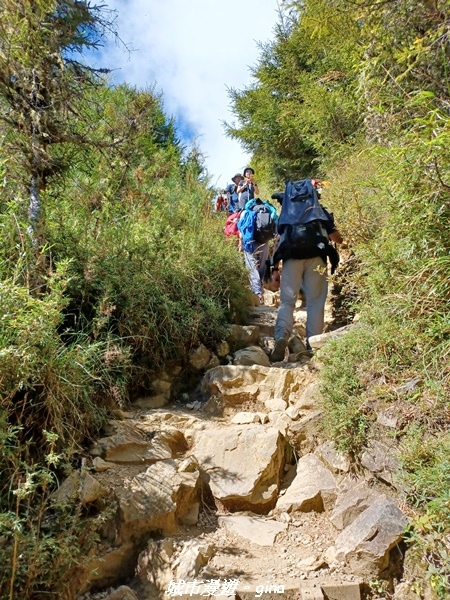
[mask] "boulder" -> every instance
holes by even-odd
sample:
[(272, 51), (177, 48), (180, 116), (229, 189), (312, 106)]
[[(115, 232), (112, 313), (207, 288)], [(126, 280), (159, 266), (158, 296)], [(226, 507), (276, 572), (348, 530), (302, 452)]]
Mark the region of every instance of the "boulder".
[(78, 498), (83, 505), (94, 503), (108, 494), (108, 490), (103, 486), (88, 472), (84, 470), (74, 472), (64, 480), (60, 487), (52, 494), (52, 498), (58, 502), (63, 502)]
[(153, 595), (166, 590), (169, 583), (173, 578), (173, 574), (171, 566), (173, 551), (173, 542), (169, 538), (157, 541), (149, 541), (145, 550), (139, 555), (138, 559), (136, 572), (141, 582), (144, 586), (149, 596), (153, 591)]
[(322, 401), (319, 384), (316, 382), (312, 381), (309, 385), (305, 386), (299, 395), (295, 403), (299, 410), (310, 410), (319, 407)]
[(211, 357), (210, 360), (206, 366), (205, 369), (207, 371), (216, 367), (220, 365), (220, 361), (218, 357), (215, 354), (211, 353)]
[(160, 394), (167, 395), (167, 397), (170, 397), (171, 387), (172, 389), (172, 383), (167, 379), (162, 378), (153, 381), (152, 384), (153, 395), (158, 395)]
[(337, 529), (341, 530), (347, 527), (363, 512), (372, 505), (375, 500), (381, 495), (370, 488), (364, 481), (350, 485), (346, 491), (337, 498), (330, 520)]
[(275, 324), (266, 323), (260, 322), (258, 326), (260, 330), (260, 342), (263, 348), (266, 348), (269, 344), (269, 340), (271, 341), (273, 346), (273, 341), (275, 330)]
[(384, 444), (376, 440), (371, 440), (367, 449), (361, 456), (361, 465), (376, 475), (380, 479), (388, 483), (393, 483), (395, 473), (400, 469), (400, 462), (394, 455), (394, 451)]
[(294, 404), (299, 399), (304, 389), (312, 379), (312, 374), (307, 370), (302, 368), (286, 369), (280, 369), (256, 365), (250, 366), (224, 365), (207, 372), (202, 381), (202, 392), (208, 395), (220, 396), (226, 404), (235, 405), (247, 402), (265, 402), (272, 399), (282, 399), (285, 409), (289, 401)]
[(401, 541), (408, 522), (407, 518), (390, 498), (381, 495), (347, 527), (337, 537), (335, 543), (337, 560), (344, 562), (356, 573), (366, 577), (377, 576), (388, 567), (390, 558), (390, 550)]
[(361, 583), (357, 582), (348, 582), (336, 583), (331, 582), (327, 583), (323, 583), (321, 586), (327, 600), (361, 600)]
[(189, 353), (189, 363), (192, 368), (198, 371), (200, 371), (207, 366), (211, 359), (211, 354), (205, 346), (201, 344), (198, 348), (192, 349)]
[(234, 516), (221, 516), (218, 520), (219, 525), (247, 539), (252, 543), (262, 546), (267, 546), (272, 547), (278, 534), (287, 529), (287, 523), (270, 520), (259, 517), (239, 515)]
[(216, 346), (216, 353), (219, 358), (224, 358), (228, 355), (230, 354), (230, 347), (227, 341), (220, 341)]
[(230, 426), (225, 428), (208, 430), (207, 432), (194, 432), (194, 445), (192, 452), (209, 479), (209, 483), (213, 496), (222, 502), (226, 508), (232, 511), (241, 510), (251, 510), (258, 513), (270, 510), (275, 503), (281, 474), (284, 466), (285, 448), (285, 440), (276, 429), (257, 425), (245, 426)]
[(184, 525), (191, 526), (195, 526), (198, 522), (200, 510), (200, 502), (195, 502), (187, 513), (180, 518), (180, 522)]
[(127, 586), (120, 586), (120, 587), (107, 596), (106, 600), (138, 600), (137, 596), (133, 590)]
[(288, 433), (290, 425), (292, 422), (291, 418), (283, 411), (277, 410), (269, 412), (269, 421), (272, 427), (276, 428), (282, 435), (286, 436)]
[(133, 426), (119, 426), (118, 432), (111, 436), (99, 439), (90, 450), (90, 454), (96, 457), (99, 456), (107, 461), (120, 464), (152, 464), (160, 460), (164, 460), (172, 457), (178, 446), (183, 446), (184, 441), (182, 433), (176, 430), (155, 431), (154, 427), (149, 426), (144, 423)]
[(306, 317), (305, 319), (304, 317), (302, 322), (298, 322), (297, 320), (298, 318), (298, 314), (302, 314), (303, 313), (299, 311), (299, 313), (297, 313), (297, 317), (294, 313), (294, 319), (296, 319), (293, 326), (293, 332), (297, 335), (302, 338), (306, 338)]
[(116, 491), (118, 502), (121, 525), (119, 534), (121, 539), (128, 539), (132, 537), (144, 538), (152, 531), (161, 531), (168, 534), (175, 532), (176, 525), (192, 508), (197, 501), (200, 481), (199, 474), (194, 464), (188, 466), (190, 470), (185, 470), (187, 461), (171, 460), (164, 460), (152, 465), (144, 472), (124, 482)]
[(85, 592), (94, 584), (98, 588), (110, 586), (118, 583), (125, 578), (133, 575), (136, 559), (136, 554), (135, 547), (133, 542), (127, 542), (117, 547), (109, 548), (83, 563), (80, 567), (76, 568), (70, 582), (70, 588), (75, 587), (77, 593), (66, 597), (77, 597)]
[(188, 581), (194, 579), (198, 574), (201, 568), (205, 566), (209, 560), (215, 553), (215, 549), (213, 545), (204, 541), (194, 539), (188, 541), (185, 543), (181, 552), (177, 559), (173, 564), (173, 568), (176, 573), (176, 579), (179, 581), (183, 580)]
[(258, 365), (266, 367), (270, 367), (270, 362), (268, 357), (261, 347), (255, 346), (252, 346), (239, 350), (234, 354), (233, 363), (235, 365), (243, 365), (245, 366)]
[(392, 429), (397, 429), (400, 419), (397, 406), (394, 406), (390, 408), (385, 410), (377, 410), (377, 417), (376, 422), (380, 425)]
[(230, 326), (229, 335), (227, 341), (230, 347), (233, 351), (250, 346), (259, 345), (260, 329), (256, 326), (243, 326), (234, 324)]
[(96, 472), (103, 472), (108, 470), (114, 466), (112, 463), (109, 463), (105, 461), (101, 458), (99, 457), (95, 457), (93, 461), (93, 470)]
[(307, 512), (313, 511), (320, 512), (331, 508), (336, 497), (336, 483), (332, 474), (314, 454), (308, 454), (299, 459), (297, 466), (297, 471), (294, 479), (283, 495), (279, 497), (276, 506), (277, 512), (294, 512), (296, 511)]
[(311, 359), (309, 351), (304, 351), (297, 353), (289, 353), (287, 361), (287, 366), (302, 366), (309, 363), (310, 359)]
[(322, 348), (329, 340), (335, 339), (349, 332), (353, 325), (347, 325), (340, 328), (329, 332), (314, 336), (311, 336), (308, 340), (311, 347), (315, 350)]
[(327, 566), (326, 560), (317, 554), (313, 554), (301, 560), (297, 563), (296, 568), (304, 572), (310, 572), (319, 570)]
[(286, 408), (285, 412), (288, 417), (292, 420), (296, 420), (298, 419), (300, 415), (300, 411), (298, 407), (296, 406), (291, 405)]
[(290, 353), (294, 354), (298, 354), (304, 352), (306, 352), (306, 347), (299, 335), (294, 335), (290, 337), (288, 344), (289, 349)]
[(246, 412), (239, 412), (234, 415), (231, 420), (231, 423), (236, 424), (247, 424), (260, 423), (262, 419), (258, 413)]
[(326, 465), (336, 472), (342, 472), (347, 473), (350, 468), (350, 461), (348, 457), (341, 452), (336, 450), (333, 442), (325, 442), (316, 448), (315, 452), (317, 456), (319, 456)]
[(295, 446), (297, 450), (301, 450), (303, 454), (312, 451), (315, 447), (315, 440), (320, 430), (320, 424), (322, 416), (322, 411), (312, 411), (296, 421), (291, 421), (289, 425), (289, 438)]
[(276, 397), (272, 398), (264, 399), (264, 403), (267, 410), (271, 412), (276, 412), (276, 411), (285, 413), (284, 412), (287, 407), (287, 401), (284, 399), (280, 397)]
[(300, 589), (299, 600), (325, 600), (325, 597), (319, 584), (314, 582), (308, 582), (302, 585)]

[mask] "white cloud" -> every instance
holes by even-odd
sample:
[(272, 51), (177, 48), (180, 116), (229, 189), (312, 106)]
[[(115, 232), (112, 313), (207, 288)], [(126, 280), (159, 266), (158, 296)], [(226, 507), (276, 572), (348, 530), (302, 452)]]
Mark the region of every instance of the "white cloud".
[(206, 163), (214, 184), (223, 187), (235, 172), (244, 168), (249, 158), (236, 141), (225, 138), (222, 122), (232, 120), (226, 87), (240, 88), (251, 83), (250, 66), (254, 65), (259, 55), (257, 43), (270, 40), (277, 18), (277, 0), (107, 0), (107, 6), (118, 11), (117, 27), (120, 37), (132, 51), (130, 55), (119, 46), (110, 44), (101, 55), (102, 66), (121, 69), (113, 74), (116, 82), (124, 81), (142, 89), (156, 84), (156, 89), (163, 92), (165, 110), (190, 130), (207, 158)]

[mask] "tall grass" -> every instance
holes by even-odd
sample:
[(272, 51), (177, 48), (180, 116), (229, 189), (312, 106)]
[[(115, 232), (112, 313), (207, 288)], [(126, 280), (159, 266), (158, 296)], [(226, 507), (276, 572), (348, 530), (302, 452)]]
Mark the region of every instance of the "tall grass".
[[(378, 411), (388, 408), (395, 409), (398, 422), (396, 434), (403, 452), (405, 499), (417, 514), (411, 533), (418, 558), (426, 565), (429, 582), (439, 598), (445, 598), (448, 591), (450, 566), (448, 548), (450, 530), (448, 518), (448, 471), (445, 453), (448, 448), (448, 430), (450, 419), (448, 354), (450, 349), (448, 308), (450, 262), (448, 258), (450, 235), (448, 228), (449, 191), (436, 172), (434, 159), (424, 160), (424, 146), (416, 139), (416, 144), (398, 148), (363, 147), (329, 174), (333, 184), (329, 191), (329, 201), (356, 257), (357, 271), (351, 275), (351, 286), (359, 289), (356, 309), (360, 314), (360, 323), (352, 333), (329, 346), (324, 355), (323, 385), (328, 424), (340, 447), (358, 457), (365, 447)], [(417, 591), (423, 592), (424, 582), (417, 581)]]

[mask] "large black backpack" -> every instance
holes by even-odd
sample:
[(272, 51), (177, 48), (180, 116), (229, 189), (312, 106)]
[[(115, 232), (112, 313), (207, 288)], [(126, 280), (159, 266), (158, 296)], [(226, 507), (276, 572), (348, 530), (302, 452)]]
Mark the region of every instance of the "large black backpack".
[(282, 209), (279, 221), (279, 229), (281, 236), (278, 254), (285, 260), (290, 258), (299, 259), (307, 259), (325, 255), (329, 244), (329, 238), (323, 223), (329, 220), (328, 216), (320, 205), (317, 193), (311, 180), (306, 179), (299, 181), (287, 181), (282, 203)]
[(307, 259), (322, 255), (326, 249), (329, 243), (328, 235), (320, 220), (314, 220), (304, 224), (287, 225), (285, 232), (285, 241), (288, 248), (290, 256), (297, 259)]

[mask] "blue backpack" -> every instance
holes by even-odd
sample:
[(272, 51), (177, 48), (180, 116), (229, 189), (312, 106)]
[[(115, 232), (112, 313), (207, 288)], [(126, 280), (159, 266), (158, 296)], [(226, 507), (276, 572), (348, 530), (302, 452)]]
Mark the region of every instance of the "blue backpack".
[(255, 244), (264, 244), (275, 236), (278, 216), (275, 207), (268, 202), (257, 199), (248, 201), (245, 205), (244, 213), (238, 224), (238, 227), (241, 233), (243, 249), (249, 252), (253, 252), (255, 248)]

